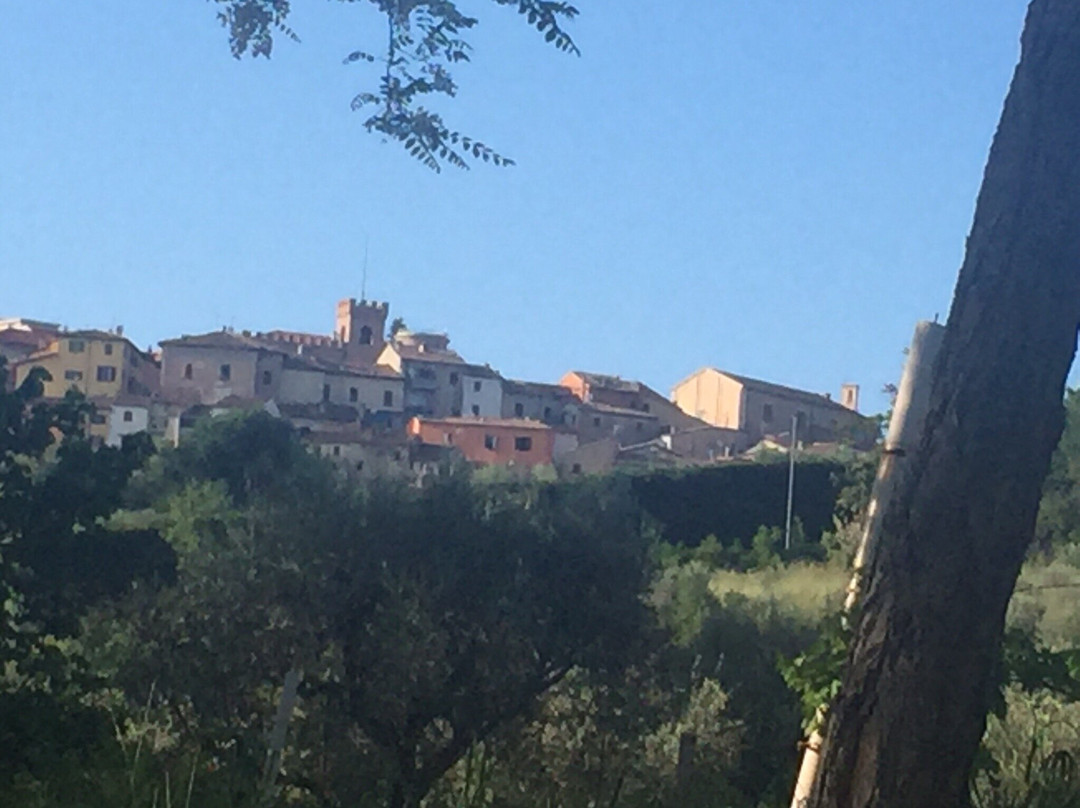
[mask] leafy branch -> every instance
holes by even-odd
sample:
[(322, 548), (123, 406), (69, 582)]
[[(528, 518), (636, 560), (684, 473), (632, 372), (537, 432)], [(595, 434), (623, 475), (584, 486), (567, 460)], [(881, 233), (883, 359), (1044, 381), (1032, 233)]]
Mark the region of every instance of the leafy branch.
[[(469, 169), (469, 160), (480, 160), (498, 166), (514, 166), (514, 162), (481, 141), (449, 127), (440, 114), (422, 105), (422, 97), (437, 94), (455, 97), (458, 88), (450, 68), (470, 60), (471, 47), (461, 34), (477, 25), (480, 20), (462, 13), (454, 0), (340, 0), (351, 3), (368, 2), (387, 18), (387, 43), (384, 55), (365, 50), (355, 50), (344, 58), (345, 65), (381, 63), (383, 69), (376, 88), (357, 93), (350, 102), (353, 111), (371, 111), (363, 126), (401, 144), (411, 156), (438, 173), (444, 164)], [(229, 32), (230, 50), (237, 59), (245, 55), (270, 57), (276, 33), (298, 42), (299, 38), (286, 22), (291, 9), (290, 0), (211, 0), (222, 7), (217, 18)], [(553, 46), (564, 52), (580, 55), (580, 50), (561, 23), (575, 19), (579, 11), (569, 3), (546, 0), (493, 0), (497, 5), (512, 7)]]

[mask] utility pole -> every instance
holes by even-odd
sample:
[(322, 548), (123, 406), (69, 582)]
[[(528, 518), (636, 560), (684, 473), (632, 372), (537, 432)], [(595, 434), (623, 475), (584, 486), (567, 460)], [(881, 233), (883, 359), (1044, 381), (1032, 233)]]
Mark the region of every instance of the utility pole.
[[(853, 574), (847, 589), (844, 607), (844, 620), (848, 619), (865, 587), (865, 576), (870, 569), (882, 531), (882, 521), (888, 502), (893, 499), (905, 475), (909, 473), (912, 458), (919, 445), (925, 424), (933, 378), (934, 364), (944, 336), (945, 326), (938, 323), (922, 321), (917, 324), (894, 403), (892, 415), (883, 447), (882, 459), (873, 487), (862, 536), (853, 565)], [(804, 752), (790, 808), (806, 808), (817, 777), (822, 752), (824, 724), (829, 706), (823, 704), (818, 710), (808, 736), (803, 745)]]
[(784, 549), (790, 551), (791, 543), (791, 530), (792, 524), (795, 458), (797, 434), (798, 417), (796, 413), (792, 418), (791, 432), (789, 450), (789, 467), (785, 526)]

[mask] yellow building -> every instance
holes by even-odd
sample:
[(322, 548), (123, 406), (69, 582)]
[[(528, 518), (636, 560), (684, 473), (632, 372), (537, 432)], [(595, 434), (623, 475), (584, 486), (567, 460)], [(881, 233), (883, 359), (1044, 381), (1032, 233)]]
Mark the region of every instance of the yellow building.
[(48, 372), (50, 379), (45, 382), (44, 397), (49, 398), (60, 398), (73, 387), (91, 399), (113, 399), (121, 395), (147, 396), (157, 391), (159, 383), (159, 368), (153, 357), (137, 347), (119, 331), (82, 330), (58, 333), (48, 346), (14, 363), (15, 385), (21, 384), (35, 367), (40, 367)]
[(769, 435), (790, 434), (794, 422), (798, 438), (807, 442), (818, 442), (849, 438), (857, 444), (872, 443), (876, 433), (875, 422), (858, 414), (858, 385), (843, 384), (839, 403), (830, 397), (767, 382), (711, 368), (702, 368), (676, 385), (672, 392), (672, 401), (685, 412), (703, 420), (713, 426), (745, 433), (751, 445)]

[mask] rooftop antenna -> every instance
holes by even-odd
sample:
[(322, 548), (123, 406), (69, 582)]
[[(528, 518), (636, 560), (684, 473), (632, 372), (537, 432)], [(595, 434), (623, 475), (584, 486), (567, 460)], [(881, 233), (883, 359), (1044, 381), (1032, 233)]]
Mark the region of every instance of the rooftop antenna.
[(369, 239), (366, 235), (365, 240), (365, 248), (363, 266), (362, 277), (361, 300), (366, 302), (366, 286), (368, 266), (368, 247)]

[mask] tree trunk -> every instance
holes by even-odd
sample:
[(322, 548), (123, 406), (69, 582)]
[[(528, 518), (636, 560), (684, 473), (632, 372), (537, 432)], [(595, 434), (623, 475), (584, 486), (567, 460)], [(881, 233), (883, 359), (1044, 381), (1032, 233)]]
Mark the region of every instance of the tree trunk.
[(1080, 305), (1080, 1), (1034, 0), (1029, 8), (1021, 57), (992, 147), (933, 382), (926, 430), (904, 485), (885, 506), (881, 541), (868, 564), (868, 579), (840, 697), (830, 711), (822, 767), (810, 804), (822, 808), (956, 808), (967, 803), (970, 769), (982, 735), (1008, 601), (1033, 531), (1042, 483), (1062, 427), (1064, 383), (1075, 352)]

